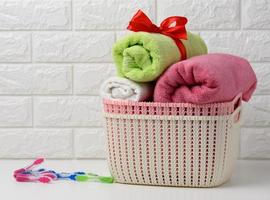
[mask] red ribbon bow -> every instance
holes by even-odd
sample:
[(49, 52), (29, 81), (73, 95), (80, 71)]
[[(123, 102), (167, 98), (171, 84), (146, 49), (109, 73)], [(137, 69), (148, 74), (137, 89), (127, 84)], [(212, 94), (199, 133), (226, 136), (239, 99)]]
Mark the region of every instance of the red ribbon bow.
[(186, 51), (185, 47), (180, 39), (182, 39), (186, 40), (187, 38), (187, 32), (185, 26), (185, 25), (188, 21), (187, 18), (178, 16), (173, 16), (169, 17), (162, 21), (161, 25), (159, 27), (152, 23), (150, 19), (140, 10), (138, 10), (138, 11), (132, 18), (127, 29), (136, 32), (141, 31), (154, 33), (158, 33), (171, 37), (175, 42), (181, 54), (181, 60), (187, 59), (186, 58)]

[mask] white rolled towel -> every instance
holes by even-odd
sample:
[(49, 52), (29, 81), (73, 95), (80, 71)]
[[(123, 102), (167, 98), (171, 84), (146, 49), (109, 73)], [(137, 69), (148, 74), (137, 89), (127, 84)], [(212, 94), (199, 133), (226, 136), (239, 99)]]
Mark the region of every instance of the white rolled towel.
[(152, 83), (138, 83), (125, 78), (117, 77), (112, 77), (108, 79), (102, 84), (100, 92), (101, 96), (102, 97), (108, 99), (120, 99), (125, 100), (140, 101), (144, 101), (146, 100), (153, 95), (153, 88), (154, 90)]

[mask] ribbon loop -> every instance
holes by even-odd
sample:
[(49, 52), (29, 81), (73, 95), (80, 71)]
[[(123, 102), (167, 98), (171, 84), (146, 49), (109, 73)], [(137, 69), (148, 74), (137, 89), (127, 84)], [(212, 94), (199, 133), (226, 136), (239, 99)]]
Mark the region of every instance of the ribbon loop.
[(151, 32), (155, 32), (159, 33), (160, 32), (158, 27), (154, 24), (151, 21), (147, 16), (147, 15), (140, 10), (133, 16), (133, 17), (130, 22), (128, 27), (126, 28), (128, 29), (136, 32), (140, 31)]
[(181, 60), (187, 59), (186, 58), (186, 51), (185, 47), (180, 39), (187, 40), (187, 32), (185, 26), (188, 21), (187, 18), (179, 16), (173, 16), (169, 17), (162, 21), (162, 22), (159, 27), (152, 23), (152, 22), (143, 11), (139, 10), (138, 11), (132, 18), (127, 28), (129, 30), (137, 32), (141, 31), (153, 33), (158, 33), (171, 37), (175, 42), (181, 54)]

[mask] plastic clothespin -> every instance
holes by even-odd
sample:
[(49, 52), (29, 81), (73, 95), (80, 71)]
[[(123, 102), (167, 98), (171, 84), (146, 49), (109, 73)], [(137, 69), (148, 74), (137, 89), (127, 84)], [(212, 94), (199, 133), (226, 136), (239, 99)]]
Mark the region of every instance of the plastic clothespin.
[(30, 175), (38, 177), (39, 176), (45, 176), (49, 177), (53, 180), (56, 180), (57, 178), (57, 176), (55, 172), (51, 170), (40, 169), (38, 170), (32, 170), (21, 173), (20, 174), (26, 175)]
[(49, 183), (54, 179), (50, 176), (44, 175), (40, 175), (36, 176), (31, 174), (17, 174), (16, 177), (16, 181), (21, 182), (38, 182), (45, 183)]
[(82, 175), (86, 173), (84, 172), (74, 172), (70, 173), (64, 172), (60, 172), (60, 173), (53, 170), (47, 170), (43, 168), (36, 170), (32, 170), (24, 172), (22, 173), (25, 174), (29, 174), (37, 176), (39, 175), (43, 175), (50, 176), (53, 180), (68, 179), (76, 181), (75, 180), (75, 176), (78, 175)]
[(79, 175), (84, 175), (87, 173), (83, 172), (74, 172), (72, 173), (62, 172), (60, 173), (54, 173), (57, 175), (57, 179), (68, 179), (76, 181), (76, 176)]
[(57, 177), (55, 174), (49, 171), (44, 169), (34, 170), (37, 166), (44, 162), (44, 159), (42, 158), (38, 158), (40, 159), (35, 160), (32, 164), (28, 166), (14, 171), (13, 175), (18, 182), (35, 182), (50, 183), (51, 181), (56, 179)]
[(33, 169), (37, 166), (44, 162), (44, 159), (42, 158), (38, 158), (40, 159), (36, 159), (32, 164), (28, 166), (14, 171), (13, 176), (14, 174), (14, 177), (18, 176), (16, 175), (22, 173), (29, 171)]
[(114, 178), (110, 176), (99, 176), (95, 174), (91, 173), (89, 173), (82, 175), (78, 175), (75, 177), (77, 181), (84, 182), (90, 181), (94, 182), (107, 183), (112, 183), (114, 182)]

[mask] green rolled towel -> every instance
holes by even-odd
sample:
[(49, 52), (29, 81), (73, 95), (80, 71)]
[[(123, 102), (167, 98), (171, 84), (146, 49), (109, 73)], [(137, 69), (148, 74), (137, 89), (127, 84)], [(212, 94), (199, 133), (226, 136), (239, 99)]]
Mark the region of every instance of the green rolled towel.
[[(156, 80), (169, 66), (181, 60), (181, 55), (177, 46), (173, 39), (169, 37), (162, 34), (157, 33), (139, 32), (134, 32), (116, 42), (113, 48), (113, 56), (117, 69), (118, 75), (132, 80), (138, 82), (147, 82)], [(185, 47), (188, 58), (198, 55), (207, 54), (207, 48), (204, 42), (199, 35), (188, 32), (187, 33), (188, 40), (181, 40)]]

